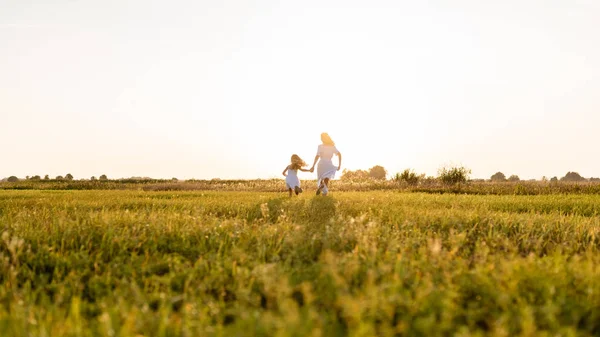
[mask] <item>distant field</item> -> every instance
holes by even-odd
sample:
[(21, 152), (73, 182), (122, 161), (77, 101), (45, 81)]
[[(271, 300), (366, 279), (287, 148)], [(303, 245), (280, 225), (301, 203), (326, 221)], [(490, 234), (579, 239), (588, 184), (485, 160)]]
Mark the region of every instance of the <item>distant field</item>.
[[(380, 190), (344, 192), (353, 188), (336, 181), (330, 197), (317, 197), (308, 192), (292, 199), (280, 192), (219, 191), (196, 191), (192, 188), (164, 188), (178, 184), (167, 182), (117, 186), (112, 190), (10, 190), (28, 185), (0, 184), (0, 200), (0, 336), (243, 336), (247, 335), (306, 336), (442, 336), (446, 335), (541, 336), (599, 336), (600, 332), (600, 199), (597, 185), (519, 184), (472, 185), (457, 187), (463, 194), (454, 194), (456, 187), (431, 186), (415, 187), (382, 184)], [(239, 189), (251, 191), (250, 185), (240, 183)], [(282, 191), (281, 186), (273, 183), (273, 191)]]
[[(530, 181), (508, 182), (473, 181), (461, 184), (449, 185), (441, 183), (439, 179), (430, 178), (420, 180), (417, 184), (409, 184), (403, 181), (366, 179), (360, 180), (333, 180), (332, 185), (332, 191), (391, 191), (437, 193), (446, 193), (492, 195), (534, 195), (557, 194), (600, 194), (600, 182), (568, 182)], [(132, 190), (155, 191), (236, 191), (259, 192), (285, 192), (285, 181), (281, 179), (231, 180), (188, 180), (182, 181), (150, 179), (146, 180), (132, 179), (119, 179), (102, 181), (78, 180), (25, 180), (17, 182), (0, 182), (0, 190)], [(309, 191), (316, 190), (316, 180), (302, 180), (302, 186)]]

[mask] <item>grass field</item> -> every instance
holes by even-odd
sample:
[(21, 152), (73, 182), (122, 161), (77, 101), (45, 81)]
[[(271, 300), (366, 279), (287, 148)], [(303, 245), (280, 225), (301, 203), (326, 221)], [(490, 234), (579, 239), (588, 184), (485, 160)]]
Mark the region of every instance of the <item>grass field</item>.
[(346, 336), (396, 335), (401, 336), (596, 336), (600, 335), (600, 194), (495, 195), (414, 193), (392, 191), (336, 192), (335, 187), (330, 197), (315, 197), (311, 192), (290, 199), (282, 192), (100, 190), (76, 191), (38, 190), (0, 190), (0, 336)]

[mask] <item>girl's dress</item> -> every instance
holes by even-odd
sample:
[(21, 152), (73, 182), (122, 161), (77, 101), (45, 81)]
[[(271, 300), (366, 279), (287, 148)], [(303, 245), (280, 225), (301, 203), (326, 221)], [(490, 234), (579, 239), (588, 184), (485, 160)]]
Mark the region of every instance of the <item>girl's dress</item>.
[(287, 188), (289, 188), (293, 189), (297, 186), (298, 187), (300, 187), (300, 181), (297, 174), (297, 169), (293, 169), (289, 168), (287, 172), (286, 180), (286, 184)]
[(321, 181), (326, 178), (334, 179), (337, 171), (337, 166), (333, 165), (332, 159), (333, 155), (339, 153), (338, 149), (335, 146), (322, 144), (318, 146), (317, 154), (320, 158), (317, 168), (317, 172), (318, 176), (317, 186), (321, 186)]

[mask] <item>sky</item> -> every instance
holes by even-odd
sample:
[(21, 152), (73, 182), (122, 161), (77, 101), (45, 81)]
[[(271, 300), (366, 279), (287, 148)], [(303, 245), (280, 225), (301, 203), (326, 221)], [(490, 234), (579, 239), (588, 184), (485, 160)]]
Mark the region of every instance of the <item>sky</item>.
[[(0, 177), (71, 174), (77, 179), (105, 174), (110, 178), (140, 176), (187, 179), (275, 178), (280, 176), (294, 152), (312, 164), (322, 132), (328, 132), (343, 155), (342, 168), (354, 170), (383, 165), (391, 175), (408, 168), (434, 177), (442, 166), (462, 165), (472, 170), (472, 178), (488, 178), (497, 171), (527, 179), (558, 176), (575, 170), (585, 177), (600, 177), (597, 131), (600, 121), (600, 0), (534, 0), (330, 1), (210, 0), (192, 1), (114, 0), (92, 1), (60, 0), (0, 0)], [(302, 173), (301, 178), (315, 178), (309, 173)]]

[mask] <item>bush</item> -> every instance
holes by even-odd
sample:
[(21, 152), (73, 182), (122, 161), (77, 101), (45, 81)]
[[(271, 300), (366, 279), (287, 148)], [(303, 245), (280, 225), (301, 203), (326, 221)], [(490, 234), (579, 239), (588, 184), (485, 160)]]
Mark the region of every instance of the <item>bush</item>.
[(450, 185), (461, 183), (466, 183), (471, 173), (471, 170), (461, 166), (462, 167), (444, 167), (438, 170), (438, 178), (441, 182), (445, 184)]
[(394, 181), (399, 182), (404, 182), (410, 185), (414, 185), (418, 184), (419, 180), (425, 175), (418, 176), (416, 173), (409, 169), (405, 169), (402, 173), (396, 173), (396, 174), (393, 178)]
[(516, 182), (520, 181), (520, 178), (516, 175), (511, 175), (508, 179), (508, 181), (512, 182)]
[(17, 182), (20, 180), (15, 176), (11, 176), (9, 177), (8, 177), (7, 181), (10, 182)]

